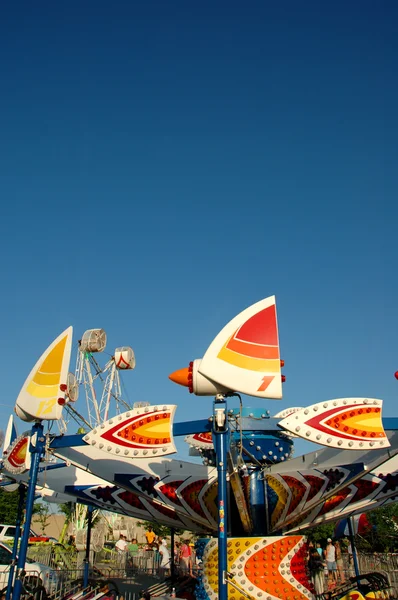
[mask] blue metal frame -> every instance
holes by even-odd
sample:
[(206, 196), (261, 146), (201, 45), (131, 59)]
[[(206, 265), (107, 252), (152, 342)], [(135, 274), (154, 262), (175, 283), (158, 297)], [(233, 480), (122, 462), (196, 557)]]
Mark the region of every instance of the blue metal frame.
[[(242, 431), (259, 432), (283, 432), (284, 430), (279, 426), (280, 418), (268, 417), (261, 411), (261, 417), (257, 416), (258, 410), (246, 409), (240, 422)], [(208, 419), (174, 423), (173, 428), (173, 435), (177, 437), (210, 431), (212, 430), (212, 422)], [(69, 447), (77, 447), (87, 445), (83, 440), (84, 434), (76, 434), (74, 435), (65, 435), (53, 438), (50, 443), (50, 447), (53, 449)], [(382, 419), (384, 429), (388, 431), (398, 430), (398, 418), (392, 417), (388, 417)], [(230, 412), (236, 414), (235, 410)]]
[(227, 578), (228, 562), (227, 564), (228, 524), (228, 503), (227, 480), (227, 454), (229, 447), (229, 427), (227, 409), (227, 404), (224, 396), (219, 395), (214, 399), (213, 414), (213, 433), (216, 458), (218, 481), (218, 511), (219, 515), (218, 524), (218, 596), (219, 600), (228, 600)]
[[(224, 396), (219, 395), (214, 399), (213, 419), (199, 420), (177, 423), (173, 424), (173, 435), (177, 437), (209, 431), (213, 432), (217, 463), (219, 516), (218, 531), (219, 575), (219, 600), (228, 600), (227, 581), (228, 498), (227, 489), (227, 456), (230, 435), (227, 410), (227, 404)], [(20, 574), (25, 565), (37, 478), (40, 471), (39, 464), (45, 448), (45, 440), (42, 423), (38, 422), (32, 428), (31, 439), (36, 436), (35, 444), (30, 443), (30, 450), (32, 457), (26, 504), (26, 512), (25, 525), (22, 536), (17, 564), (17, 577), (12, 595), (13, 600), (19, 600), (22, 590), (22, 583)], [(241, 414), (239, 410), (232, 409), (229, 416), (236, 416), (240, 414), (239, 426), (242, 431), (259, 432), (279, 432), (283, 431), (279, 426), (280, 419), (270, 417), (260, 409), (249, 409), (245, 408)], [(84, 434), (56, 436), (50, 442), (51, 449), (83, 446), (87, 443), (83, 440)], [(383, 428), (390, 431), (398, 430), (398, 418), (383, 418)], [(217, 423), (217, 410), (221, 407), (225, 412), (225, 422), (221, 428)], [(259, 503), (262, 504), (265, 490), (256, 482)], [(353, 554), (355, 570), (358, 576), (359, 568), (354, 545)], [(85, 565), (85, 579), (88, 579), (89, 560)], [(45, 469), (61, 468), (66, 465), (50, 465)], [(89, 505), (89, 520), (94, 506)], [(90, 540), (88, 531), (87, 549), (89, 553)], [(9, 589), (11, 590), (12, 576), (10, 572)], [(7, 600), (12, 592), (7, 590)], [(16, 553), (17, 545), (13, 544)], [(353, 528), (349, 520), (349, 528)]]
[(8, 580), (8, 584), (6, 594), (6, 600), (10, 600), (13, 586), (14, 573), (15, 569), (15, 563), (17, 556), (18, 552), (18, 548), (20, 537), (21, 531), (21, 527), (23, 516), (24, 504), (26, 491), (26, 487), (24, 485), (20, 484), (18, 489), (19, 493), (17, 512), (16, 523), (16, 528), (15, 532), (13, 548), (12, 553), (12, 561), (10, 567)]
[(26, 510), (24, 527), (19, 552), (17, 563), (17, 575), (12, 596), (13, 600), (19, 600), (22, 592), (22, 573), (25, 566), (30, 530), (31, 521), (33, 513), (33, 506), (35, 498), (35, 492), (39, 468), (40, 460), (45, 450), (45, 438), (42, 422), (37, 422), (33, 427), (31, 431), (30, 445), (29, 450), (32, 456), (28, 489), (26, 501)]
[(350, 542), (354, 566), (355, 574), (358, 578), (360, 576), (360, 572), (357, 553), (355, 543), (355, 539), (353, 527), (352, 522), (352, 517), (348, 517), (347, 520), (348, 525)]
[(83, 584), (84, 588), (87, 588), (89, 579), (90, 557), (91, 534), (92, 526), (92, 518), (94, 507), (90, 505), (88, 506), (87, 527), (86, 550), (84, 562), (84, 573)]

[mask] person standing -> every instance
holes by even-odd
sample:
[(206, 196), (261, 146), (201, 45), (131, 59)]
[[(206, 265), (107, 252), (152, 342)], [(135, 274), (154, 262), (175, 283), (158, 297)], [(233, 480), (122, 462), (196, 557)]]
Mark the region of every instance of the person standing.
[(156, 538), (156, 534), (154, 532), (152, 527), (150, 525), (145, 533), (145, 537), (147, 542), (149, 546), (152, 546)]
[(162, 542), (159, 547), (159, 554), (161, 555), (160, 570), (160, 574), (164, 579), (167, 575), (170, 568), (170, 554), (168, 550), (166, 540), (162, 540)]
[(136, 538), (133, 538), (129, 544), (128, 545), (128, 550), (130, 561), (131, 567), (133, 568), (137, 566), (137, 562), (136, 560), (138, 556), (139, 550), (139, 548), (138, 543)]
[(133, 538), (129, 544), (128, 545), (128, 549), (129, 553), (131, 556), (135, 556), (138, 554), (139, 548), (138, 543), (136, 538)]
[(335, 546), (336, 556), (337, 573), (341, 583), (344, 583), (345, 581), (344, 566), (342, 554), (342, 550), (339, 541), (336, 541), (334, 545)]
[(337, 580), (337, 572), (336, 555), (336, 551), (331, 538), (328, 538), (326, 547), (325, 552), (325, 556), (326, 564), (328, 575), (328, 582), (329, 588), (335, 587)]
[(180, 568), (181, 574), (186, 575), (191, 573), (191, 553), (192, 555), (191, 549), (189, 545), (189, 540), (184, 540), (180, 548)]
[(115, 548), (117, 552), (117, 558), (118, 568), (121, 569), (125, 569), (126, 565), (126, 562), (128, 554), (128, 545), (125, 536), (121, 533), (119, 540), (115, 543)]
[(319, 554), (316, 549), (312, 549), (309, 556), (308, 565), (312, 582), (314, 587), (315, 597), (317, 598), (322, 597), (325, 591), (324, 564), (322, 558)]
[(180, 544), (179, 542), (175, 542), (174, 547), (174, 560), (175, 570), (177, 574), (179, 571), (180, 551)]

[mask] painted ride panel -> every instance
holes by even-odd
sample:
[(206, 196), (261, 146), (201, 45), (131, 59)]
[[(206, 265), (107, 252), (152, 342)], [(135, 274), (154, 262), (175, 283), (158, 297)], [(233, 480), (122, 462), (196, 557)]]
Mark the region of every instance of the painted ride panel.
[[(71, 498), (92, 506), (200, 533), (219, 533), (220, 546), (215, 538), (203, 544), (203, 575), (197, 598), (213, 600), (226, 596), (216, 558), (228, 565), (224, 576), (228, 579), (230, 599), (242, 597), (293, 600), (309, 599), (313, 591), (305, 570), (306, 545), (299, 531), (318, 524), (366, 511), (394, 500), (398, 477), (398, 430), (384, 430), (381, 400), (370, 398), (341, 398), (322, 401), (307, 407), (285, 409), (267, 422), (269, 411), (244, 408), (239, 393), (270, 400), (282, 398), (282, 376), (275, 298), (271, 296), (247, 308), (229, 322), (213, 340), (203, 356), (171, 375), (170, 379), (186, 387), (196, 395), (216, 395), (215, 403), (228, 396), (239, 395), (241, 406), (228, 412), (228, 443), (224, 448), (230, 484), (230, 502), (236, 513), (226, 523), (232, 535), (225, 547), (225, 525), (216, 494), (226, 485), (220, 468), (220, 487), (217, 483), (217, 458), (211, 432), (191, 433), (185, 439), (202, 458), (203, 464), (182, 461), (168, 455), (175, 453), (173, 434), (174, 405), (137, 406), (97, 424), (74, 445), (53, 444), (50, 434), (34, 481), (43, 496), (55, 501)], [(69, 373), (72, 327), (59, 336), (42, 355), (26, 380), (16, 401), (15, 412), (25, 422), (61, 421), (63, 406), (78, 399), (77, 380)], [(3, 477), (29, 485), (30, 450), (44, 446), (44, 437), (35, 437), (29, 432), (15, 439), (15, 428), (9, 423), (3, 457)], [(297, 436), (323, 447), (292, 460), (293, 441)], [(131, 348), (117, 348), (118, 368), (134, 369), (136, 359)], [(90, 352), (100, 352), (104, 345), (104, 330), (90, 330), (90, 340), (95, 332), (101, 344), (81, 349), (87, 360)], [(214, 441), (221, 442), (216, 427), (219, 413), (215, 410), (213, 426)], [(243, 530), (248, 537), (238, 537)]]

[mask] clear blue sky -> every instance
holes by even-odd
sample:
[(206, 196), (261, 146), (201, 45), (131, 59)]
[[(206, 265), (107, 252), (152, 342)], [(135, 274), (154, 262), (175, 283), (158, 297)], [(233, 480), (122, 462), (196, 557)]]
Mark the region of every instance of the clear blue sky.
[(246, 405), (276, 410), (348, 395), (384, 398), (386, 416), (397, 415), (398, 384), (393, 375), (398, 368), (397, 243), (398, 70), (397, 3), (393, 1), (281, 2), (98, 2), (2, 2), (0, 17), (1, 76), (0, 81), (1, 316), (0, 363), (2, 388), (0, 414), (4, 425), (23, 381), (41, 352), (66, 326), (74, 325), (76, 341), (86, 328), (103, 327), (108, 333), (110, 354), (115, 346), (132, 345), (137, 355), (137, 369), (124, 377), (129, 400), (178, 403), (177, 421), (209, 416), (213, 400), (192, 396), (168, 380), (168, 374), (202, 354), (224, 324), (249, 305), (274, 293), (277, 298), (281, 351), (286, 364), (283, 402), (244, 399)]

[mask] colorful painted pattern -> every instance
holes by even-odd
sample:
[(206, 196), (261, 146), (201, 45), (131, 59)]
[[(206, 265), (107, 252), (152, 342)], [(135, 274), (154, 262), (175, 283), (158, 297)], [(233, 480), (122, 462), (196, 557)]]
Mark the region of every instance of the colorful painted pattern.
[(121, 454), (125, 456), (142, 457), (149, 456), (164, 455), (176, 452), (172, 434), (173, 417), (175, 412), (175, 406), (166, 405), (162, 407), (155, 406), (131, 410), (109, 420), (82, 438), (88, 443), (105, 452), (115, 454)]
[(313, 405), (286, 417), (279, 424), (282, 428), (303, 438), (324, 445), (344, 449), (376, 449), (389, 446), (390, 444), (383, 427), (381, 416), (382, 401), (377, 399), (348, 398), (346, 399), (336, 399), (320, 404)]
[[(234, 575), (231, 580), (234, 586), (228, 585), (229, 598), (239, 600), (243, 597), (241, 592), (248, 594), (253, 598), (267, 598), (273, 600), (279, 598), (286, 600), (306, 600), (310, 598), (312, 588), (306, 572), (305, 560), (307, 549), (303, 536), (279, 536), (275, 537), (267, 537), (229, 538), (228, 543), (228, 571)], [(214, 600), (218, 600), (218, 543), (216, 539), (211, 539), (206, 546), (203, 555), (203, 572), (202, 585), (204, 593), (200, 597)]]
[(15, 409), (17, 414), (22, 420), (29, 421), (37, 419), (44, 420), (58, 420), (62, 415), (62, 407), (65, 402), (65, 397), (67, 390), (67, 376), (69, 367), (72, 337), (72, 327), (69, 327), (46, 349), (28, 376), (17, 398)]
[(280, 375), (280, 361), (278, 335), (275, 303), (249, 318), (244, 324), (240, 326), (226, 342), (218, 353), (218, 358), (238, 368), (261, 373), (267, 373), (261, 380), (259, 391), (265, 391), (276, 375)]
[(30, 437), (30, 433), (26, 432), (14, 440), (14, 441), (8, 449), (3, 452), (4, 470), (14, 474), (22, 474), (30, 470), (31, 455), (28, 451)]
[(245, 393), (253, 396), (278, 399), (282, 397), (282, 382), (275, 297), (272, 296), (251, 306), (230, 321), (216, 337), (210, 345), (202, 359), (198, 368), (199, 373), (207, 379), (223, 386), (227, 390)]

